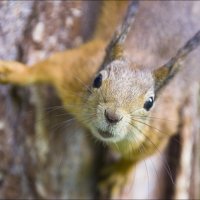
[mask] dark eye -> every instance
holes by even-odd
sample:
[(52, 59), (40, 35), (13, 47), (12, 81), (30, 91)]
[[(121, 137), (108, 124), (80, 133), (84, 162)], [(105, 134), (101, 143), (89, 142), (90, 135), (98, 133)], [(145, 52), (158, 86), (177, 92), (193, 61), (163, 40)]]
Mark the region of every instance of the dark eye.
[(151, 107), (152, 107), (154, 102), (154, 98), (153, 97), (149, 97), (147, 101), (146, 101), (144, 105), (144, 110), (145, 108), (148, 112), (149, 111)]
[(93, 86), (95, 88), (100, 88), (100, 87), (102, 84), (102, 74), (100, 74), (94, 79)]

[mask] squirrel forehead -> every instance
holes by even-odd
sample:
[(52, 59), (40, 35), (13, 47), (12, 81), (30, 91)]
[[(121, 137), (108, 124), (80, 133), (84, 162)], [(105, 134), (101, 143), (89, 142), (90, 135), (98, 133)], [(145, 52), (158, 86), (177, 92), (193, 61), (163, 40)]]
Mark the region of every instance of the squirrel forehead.
[(118, 90), (120, 86), (122, 87), (126, 87), (125, 90), (127, 87), (131, 87), (133, 89), (137, 89), (142, 91), (140, 92), (144, 92), (148, 90), (154, 86), (154, 81), (152, 75), (150, 71), (143, 70), (139, 70), (137, 65), (129, 62), (128, 61), (119, 60), (115, 61), (114, 61), (107, 67), (108, 77), (107, 79), (111, 82), (109, 83), (118, 87)]

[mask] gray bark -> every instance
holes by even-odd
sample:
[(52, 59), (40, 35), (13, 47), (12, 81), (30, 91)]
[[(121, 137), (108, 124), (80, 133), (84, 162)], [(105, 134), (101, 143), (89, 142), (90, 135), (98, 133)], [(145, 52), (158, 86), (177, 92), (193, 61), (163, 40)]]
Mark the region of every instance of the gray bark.
[[(0, 153), (1, 157), (0, 168), (0, 198), (61, 198), (93, 198), (95, 191), (94, 184), (95, 180), (93, 172), (94, 164), (94, 151), (93, 146), (82, 128), (63, 109), (60, 101), (51, 87), (47, 86), (35, 86), (24, 88), (9, 85), (7, 86), (1, 86), (1, 118)], [(93, 30), (86, 27), (93, 27), (95, 22), (87, 20), (89, 14), (83, 14), (88, 10), (91, 3), (77, 2), (34, 2), (1, 2), (0, 7), (0, 42), (1, 46), (0, 53), (0, 58), (6, 60), (18, 60), (28, 64), (32, 64), (46, 57), (53, 52), (60, 51), (80, 45), (84, 39), (83, 36), (90, 33)]]

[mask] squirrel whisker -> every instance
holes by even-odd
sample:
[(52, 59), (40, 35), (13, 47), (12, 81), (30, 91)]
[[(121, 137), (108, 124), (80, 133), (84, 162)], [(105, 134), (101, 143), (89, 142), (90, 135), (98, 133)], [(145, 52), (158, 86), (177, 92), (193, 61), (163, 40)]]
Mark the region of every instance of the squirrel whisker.
[[(161, 130), (146, 123), (135, 119), (133, 117), (133, 120), (144, 125), (148, 126), (150, 128), (155, 130), (156, 132), (153, 133), (160, 133), (164, 135), (165, 137), (170, 136), (170, 135), (165, 132), (164, 132)], [(179, 145), (180, 143), (176, 138), (175, 140)]]
[[(130, 123), (130, 125), (131, 125), (136, 129), (149, 141), (150, 141), (150, 143), (154, 146), (155, 150), (159, 153), (159, 155), (166, 165), (166, 166), (164, 165), (164, 167), (169, 176), (171, 180), (173, 185), (175, 184), (173, 179), (172, 177), (172, 173), (168, 163), (166, 159), (164, 157), (164, 161), (163, 158), (163, 157), (160, 151), (156, 145), (156, 144), (152, 142), (152, 141), (148, 136), (143, 133), (141, 129), (140, 129), (136, 126), (134, 124)], [(145, 146), (142, 144), (141, 144), (141, 145)], [(166, 167), (167, 166), (167, 169)]]
[(154, 119), (159, 120), (170, 121), (176, 123), (178, 122), (175, 120), (168, 119), (162, 118), (151, 116), (137, 115), (131, 114), (132, 117), (134, 117), (138, 118), (136, 117), (141, 118)]

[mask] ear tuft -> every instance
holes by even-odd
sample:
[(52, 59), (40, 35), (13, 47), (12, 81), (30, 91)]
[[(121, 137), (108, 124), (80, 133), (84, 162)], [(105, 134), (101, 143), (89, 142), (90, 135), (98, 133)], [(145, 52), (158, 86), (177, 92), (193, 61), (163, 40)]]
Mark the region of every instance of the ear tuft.
[(200, 29), (192, 38), (187, 41), (183, 47), (178, 50), (175, 56), (170, 59), (167, 63), (153, 72), (153, 75), (155, 79), (155, 93), (157, 94), (164, 86), (168, 84), (169, 80), (170, 80), (174, 77), (181, 67), (180, 62), (181, 61), (190, 53), (197, 48), (200, 44)]

